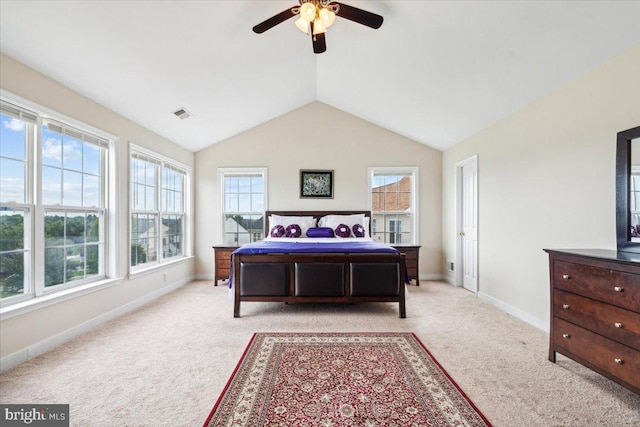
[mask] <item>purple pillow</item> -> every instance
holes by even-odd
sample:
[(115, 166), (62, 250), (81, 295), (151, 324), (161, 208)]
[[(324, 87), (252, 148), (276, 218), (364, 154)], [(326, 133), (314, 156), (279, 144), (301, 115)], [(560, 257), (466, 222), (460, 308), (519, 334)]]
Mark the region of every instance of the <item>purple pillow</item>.
[(271, 229), (270, 234), (271, 237), (280, 237), (284, 236), (285, 232), (285, 230), (283, 226), (281, 225), (276, 225)]
[(334, 230), (329, 227), (312, 227), (314, 228), (309, 228), (306, 233), (307, 236), (311, 238), (330, 237), (334, 237), (334, 232), (332, 231)]
[(365, 230), (362, 224), (354, 224), (352, 228), (353, 235), (356, 237), (361, 238), (365, 237)]
[(286, 232), (285, 236), (289, 238), (293, 238), (302, 236), (301, 235), (301, 229), (299, 225), (297, 224), (291, 224), (286, 227)]
[(346, 238), (350, 237), (351, 233), (351, 231), (348, 225), (343, 224), (339, 224), (335, 229), (335, 235), (342, 238)]

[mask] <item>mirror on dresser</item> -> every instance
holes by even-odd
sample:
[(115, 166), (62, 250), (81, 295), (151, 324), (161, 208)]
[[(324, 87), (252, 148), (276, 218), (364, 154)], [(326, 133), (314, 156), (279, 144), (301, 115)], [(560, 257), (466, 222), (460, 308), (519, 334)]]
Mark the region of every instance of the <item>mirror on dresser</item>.
[(617, 133), (616, 172), (616, 221), (617, 247), (618, 251), (640, 253), (640, 126)]

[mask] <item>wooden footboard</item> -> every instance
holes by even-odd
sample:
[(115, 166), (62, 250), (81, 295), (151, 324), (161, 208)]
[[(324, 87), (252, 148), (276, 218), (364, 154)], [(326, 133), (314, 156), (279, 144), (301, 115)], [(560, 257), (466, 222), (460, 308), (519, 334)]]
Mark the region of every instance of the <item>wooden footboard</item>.
[(254, 301), (265, 302), (270, 301), (294, 303), (313, 302), (349, 303), (362, 302), (399, 302), (399, 318), (406, 318), (405, 297), (405, 260), (403, 254), (325, 253), (297, 253), (293, 254), (233, 254), (234, 317), (240, 317), (240, 302), (245, 301)]

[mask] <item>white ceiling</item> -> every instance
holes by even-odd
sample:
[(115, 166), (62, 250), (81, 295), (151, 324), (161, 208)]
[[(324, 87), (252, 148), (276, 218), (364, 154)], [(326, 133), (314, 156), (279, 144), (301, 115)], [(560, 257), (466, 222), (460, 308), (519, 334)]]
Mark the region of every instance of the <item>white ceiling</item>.
[[(385, 23), (377, 31), (341, 18), (326, 32), (327, 52), (314, 56), (310, 39), (295, 28), (293, 18), (258, 36), (250, 30), (254, 25), (298, 3), (294, 1), (24, 1), (0, 0), (0, 51), (194, 152), (316, 100), (320, 101), (422, 143), (443, 151), (626, 49), (640, 43), (640, 1), (448, 1), (343, 1), (348, 4), (382, 15)], [(181, 121), (170, 113), (183, 106), (194, 115)], [(296, 131), (312, 131), (322, 126), (311, 118)]]

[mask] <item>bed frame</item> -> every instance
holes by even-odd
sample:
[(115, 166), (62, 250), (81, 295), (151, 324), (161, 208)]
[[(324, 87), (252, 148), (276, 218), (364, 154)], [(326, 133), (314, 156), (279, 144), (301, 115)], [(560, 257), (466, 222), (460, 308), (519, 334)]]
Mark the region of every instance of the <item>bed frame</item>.
[[(300, 303), (346, 303), (369, 302), (399, 302), (399, 318), (406, 318), (405, 297), (405, 282), (406, 272), (404, 255), (387, 253), (280, 253), (278, 254), (236, 254), (232, 255), (234, 292), (234, 317), (240, 317), (240, 303), (244, 301)], [(269, 215), (296, 216), (313, 216), (317, 219), (328, 214), (340, 215), (363, 214), (370, 219), (370, 211), (266, 211), (265, 216), (265, 236), (269, 233)]]

